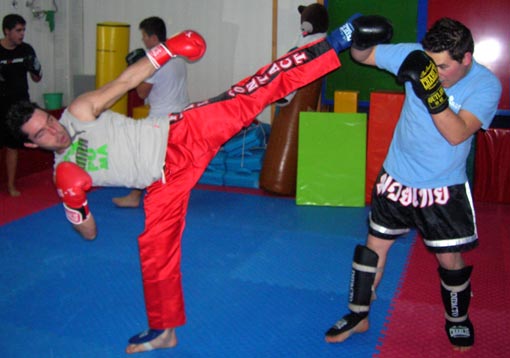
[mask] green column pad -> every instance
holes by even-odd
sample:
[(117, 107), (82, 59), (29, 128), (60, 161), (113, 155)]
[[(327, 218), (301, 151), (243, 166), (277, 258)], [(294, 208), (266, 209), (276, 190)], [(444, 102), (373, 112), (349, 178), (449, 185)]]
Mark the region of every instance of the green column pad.
[(366, 138), (367, 124), (366, 113), (340, 113), (300, 112), (299, 130), (296, 205), (344, 206), (361, 207), (365, 205)]

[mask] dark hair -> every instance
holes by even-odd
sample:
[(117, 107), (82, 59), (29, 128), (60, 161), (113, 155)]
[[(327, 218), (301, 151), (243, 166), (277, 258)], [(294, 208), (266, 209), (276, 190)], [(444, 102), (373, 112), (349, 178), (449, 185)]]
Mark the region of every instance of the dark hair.
[(166, 27), (164, 22), (161, 18), (157, 17), (150, 17), (143, 20), (139, 25), (139, 29), (144, 31), (147, 35), (151, 36), (155, 34), (158, 38), (160, 42), (165, 42), (167, 37), (166, 32)]
[(13, 29), (17, 24), (27, 25), (25, 19), (21, 16), (17, 14), (7, 14), (3, 19), (2, 25), (2, 29), (5, 35), (5, 29), (9, 30)]
[(429, 29), (421, 43), (424, 49), (431, 52), (436, 53), (444, 51), (448, 51), (452, 59), (458, 62), (461, 62), (467, 52), (474, 53), (474, 43), (471, 32), (467, 27), (458, 21), (448, 18), (441, 18), (433, 24), (433, 26)]
[(7, 122), (6, 120), (7, 127), (13, 139), (20, 143), (32, 142), (31, 141), (26, 133), (22, 131), (21, 127), (31, 118), (35, 110), (40, 108), (37, 103), (26, 100), (22, 100), (17, 102), (10, 106), (6, 116)]

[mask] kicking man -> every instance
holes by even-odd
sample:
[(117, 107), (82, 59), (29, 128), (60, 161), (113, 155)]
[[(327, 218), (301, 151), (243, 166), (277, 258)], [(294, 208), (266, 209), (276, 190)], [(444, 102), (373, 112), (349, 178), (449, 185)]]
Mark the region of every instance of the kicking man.
[(96, 223), (87, 203), (86, 192), (91, 186), (123, 186), (131, 188), (148, 188), (144, 199), (145, 229), (138, 239), (146, 309), (149, 329), (132, 337), (126, 349), (127, 354), (175, 346), (177, 342), (175, 328), (186, 323), (181, 278), (181, 241), (190, 193), (211, 160), (225, 142), (251, 123), (265, 107), (290, 93), (340, 67), (338, 53), (350, 47), (352, 28), (350, 20), (325, 38), (306, 45), (286, 54), (216, 97), (189, 106), (179, 113), (137, 121), (107, 109), (126, 92), (135, 87), (177, 55), (192, 61), (200, 59), (207, 48), (204, 39), (195, 31), (184, 31), (148, 51), (147, 56), (127, 68), (118, 78), (98, 89), (80, 96), (73, 101), (58, 120), (31, 103), (21, 103), (9, 112), (10, 129), (19, 135), (27, 147), (38, 147), (54, 151), (56, 168), (55, 181), (69, 220), (77, 231), (86, 239), (95, 239), (97, 234)]

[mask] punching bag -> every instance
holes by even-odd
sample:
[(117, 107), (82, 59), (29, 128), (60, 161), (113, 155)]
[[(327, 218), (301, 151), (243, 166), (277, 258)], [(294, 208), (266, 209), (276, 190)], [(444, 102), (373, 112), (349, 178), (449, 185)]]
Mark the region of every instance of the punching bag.
[[(297, 179), (297, 161), (299, 114), (306, 111), (315, 111), (319, 101), (322, 79), (320, 79), (296, 91), (289, 104), (281, 108), (273, 121), (262, 169), (259, 178), (259, 186), (266, 191), (283, 195), (295, 195)], [(298, 6), (298, 11), (300, 15), (300, 29), (301, 33), (294, 48), (325, 38), (329, 24), (327, 9), (321, 4), (315, 3), (307, 6)], [(290, 96), (286, 96), (285, 100), (289, 100)]]
[[(114, 22), (97, 23), (96, 38), (96, 88), (98, 88), (114, 79), (118, 77), (127, 66), (125, 58), (128, 53), (129, 48), (130, 24)], [(116, 112), (127, 115), (128, 105), (128, 98), (126, 94), (117, 101), (110, 109)]]
[(322, 79), (319, 79), (298, 90), (290, 103), (286, 107), (281, 107), (273, 122), (268, 142), (264, 161), (259, 180), (259, 184), (261, 188), (269, 192), (282, 195), (295, 195), (296, 191), (297, 171), (297, 157), (298, 139), (299, 113), (305, 111), (315, 111), (319, 101)]

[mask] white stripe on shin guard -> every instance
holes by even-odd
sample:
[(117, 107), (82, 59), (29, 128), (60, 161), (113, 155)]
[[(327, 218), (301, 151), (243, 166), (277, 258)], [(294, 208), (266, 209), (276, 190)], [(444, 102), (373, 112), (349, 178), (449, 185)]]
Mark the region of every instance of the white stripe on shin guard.
[(352, 268), (355, 270), (362, 272), (373, 273), (377, 273), (379, 270), (378, 271), (377, 267), (373, 267), (356, 263), (357, 262), (353, 262), (352, 264)]

